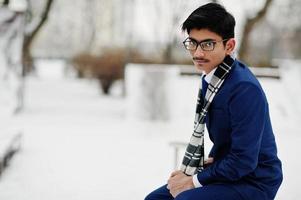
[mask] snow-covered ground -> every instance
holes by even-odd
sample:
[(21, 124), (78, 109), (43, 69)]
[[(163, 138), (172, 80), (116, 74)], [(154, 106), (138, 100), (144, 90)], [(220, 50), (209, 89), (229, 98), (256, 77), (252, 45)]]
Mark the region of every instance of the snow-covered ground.
[[(7, 200), (80, 200), (86, 199), (93, 200), (119, 200), (123, 199), (134, 200), (142, 199), (148, 192), (165, 183), (170, 173), (173, 169), (173, 150), (169, 143), (173, 141), (188, 141), (192, 131), (196, 92), (198, 81), (196, 77), (180, 77), (177, 82), (177, 98), (181, 99), (174, 105), (178, 110), (178, 116), (168, 121), (154, 122), (131, 119), (128, 117), (130, 112), (127, 100), (120, 96), (120, 82), (114, 85), (112, 96), (108, 97), (101, 94), (97, 82), (77, 79), (62, 76), (60, 64), (50, 64), (41, 63), (37, 76), (29, 77), (26, 86), (26, 106), (24, 112), (14, 117), (3, 117), (0, 129), (20, 129), (23, 133), (23, 145), (21, 150), (13, 159), (9, 166), (0, 178), (0, 199)], [(277, 196), (276, 200), (298, 200), (301, 195), (298, 185), (300, 180), (298, 171), (301, 167), (301, 161), (297, 159), (301, 152), (298, 147), (301, 143), (300, 129), (298, 125), (301, 121), (301, 97), (297, 90), (300, 90), (301, 84), (297, 78), (299, 72), (296, 66), (291, 68), (287, 67), (281, 71), (283, 78), (279, 80), (264, 79), (260, 80), (266, 91), (270, 104), (271, 116), (278, 145), (279, 155), (283, 163), (284, 181)], [(207, 147), (211, 145), (207, 137)]]

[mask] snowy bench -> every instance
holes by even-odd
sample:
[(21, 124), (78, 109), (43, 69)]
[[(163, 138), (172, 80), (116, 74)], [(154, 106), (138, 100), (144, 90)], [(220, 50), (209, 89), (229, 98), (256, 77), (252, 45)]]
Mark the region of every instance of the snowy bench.
[(0, 175), (1, 175), (4, 169), (8, 164), (9, 161), (16, 152), (20, 149), (21, 143), (22, 134), (19, 132), (9, 132), (5, 134), (1, 133), (0, 136)]
[(179, 152), (182, 148), (182, 150), (185, 149), (186, 145), (187, 147), (187, 143), (183, 142), (173, 141), (175, 142), (170, 142), (169, 144), (174, 150), (174, 169), (177, 169), (177, 167), (179, 163)]
[[(253, 72), (256, 77), (261, 78), (265, 78), (280, 79), (281, 77), (280, 72), (278, 67), (249, 67), (249, 69)], [(180, 68), (180, 74), (183, 75), (191, 75), (189, 76), (196, 75), (201, 75), (201, 72), (197, 70), (194, 66), (183, 66), (181, 67)]]

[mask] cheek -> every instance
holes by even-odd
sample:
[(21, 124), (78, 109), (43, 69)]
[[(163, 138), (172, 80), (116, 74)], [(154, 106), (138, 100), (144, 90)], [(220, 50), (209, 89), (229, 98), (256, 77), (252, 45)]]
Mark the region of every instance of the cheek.
[(195, 52), (196, 51), (189, 51), (189, 54), (193, 57)]
[(224, 56), (220, 54), (213, 54), (215, 55), (211, 55), (210, 59), (213, 65), (216, 66), (220, 64), (220, 62), (221, 64), (224, 58)]
[(219, 52), (214, 55), (214, 59), (218, 64), (222, 62), (224, 59), (226, 55), (225, 52), (221, 52), (223, 51)]

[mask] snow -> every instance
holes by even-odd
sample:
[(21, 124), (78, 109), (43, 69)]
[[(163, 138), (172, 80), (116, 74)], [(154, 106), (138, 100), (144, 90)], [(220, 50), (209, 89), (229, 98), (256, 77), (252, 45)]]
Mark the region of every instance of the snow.
[[(70, 77), (65, 77), (62, 72), (63, 62), (45, 62), (41, 61), (38, 65), (38, 75), (29, 77), (26, 84), (25, 110), (20, 114), (9, 117), (0, 116), (2, 122), (1, 129), (18, 129), (23, 131), (23, 143), (21, 151), (16, 155), (0, 179), (0, 199), (11, 200), (22, 200), (26, 199), (35, 200), (72, 200), (93, 199), (114, 200), (125, 199), (138, 200), (157, 187), (165, 183), (170, 173), (173, 169), (173, 150), (169, 143), (175, 141), (188, 142), (193, 126), (195, 99), (198, 83), (198, 79), (194, 77), (179, 77), (176, 86), (178, 100), (175, 105), (180, 114), (168, 121), (159, 121), (135, 120), (127, 118), (130, 112), (128, 99), (121, 96), (121, 83), (117, 82), (113, 87), (113, 95), (108, 97), (101, 93), (97, 82), (89, 80), (80, 80)], [(296, 157), (301, 154), (301, 150), (297, 148), (301, 141), (299, 124), (300, 118), (300, 108), (301, 98), (297, 91), (288, 89), (292, 84), (296, 90), (301, 86), (299, 80), (294, 78), (300, 71), (300, 63), (281, 63), (290, 69), (285, 68), (281, 71), (282, 79), (278, 80), (268, 79), (260, 79), (269, 100), (272, 121), (278, 145), (279, 155), (283, 163), (284, 181), (275, 200), (296, 200), (301, 194), (297, 186), (300, 182), (298, 172), (301, 167), (301, 163)], [(206, 150), (211, 145), (206, 137)]]
[(147, 65), (139, 64), (129, 64), (126, 68), (126, 87), (128, 98), (127, 97), (128, 107), (128, 111), (127, 117), (137, 119), (160, 120), (167, 120), (173, 118), (176, 109), (172, 109), (175, 105), (174, 101), (177, 99), (175, 94), (177, 89), (172, 86), (178, 81), (178, 77), (180, 73), (179, 67), (171, 67), (167, 65), (153, 64), (154, 65), (146, 64)]

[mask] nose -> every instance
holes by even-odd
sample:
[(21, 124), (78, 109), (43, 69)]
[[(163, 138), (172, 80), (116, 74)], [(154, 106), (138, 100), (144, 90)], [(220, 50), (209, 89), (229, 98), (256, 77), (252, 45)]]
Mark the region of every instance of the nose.
[(204, 57), (205, 56), (205, 52), (204, 51), (200, 46), (200, 44), (195, 51), (194, 53), (194, 57)]

